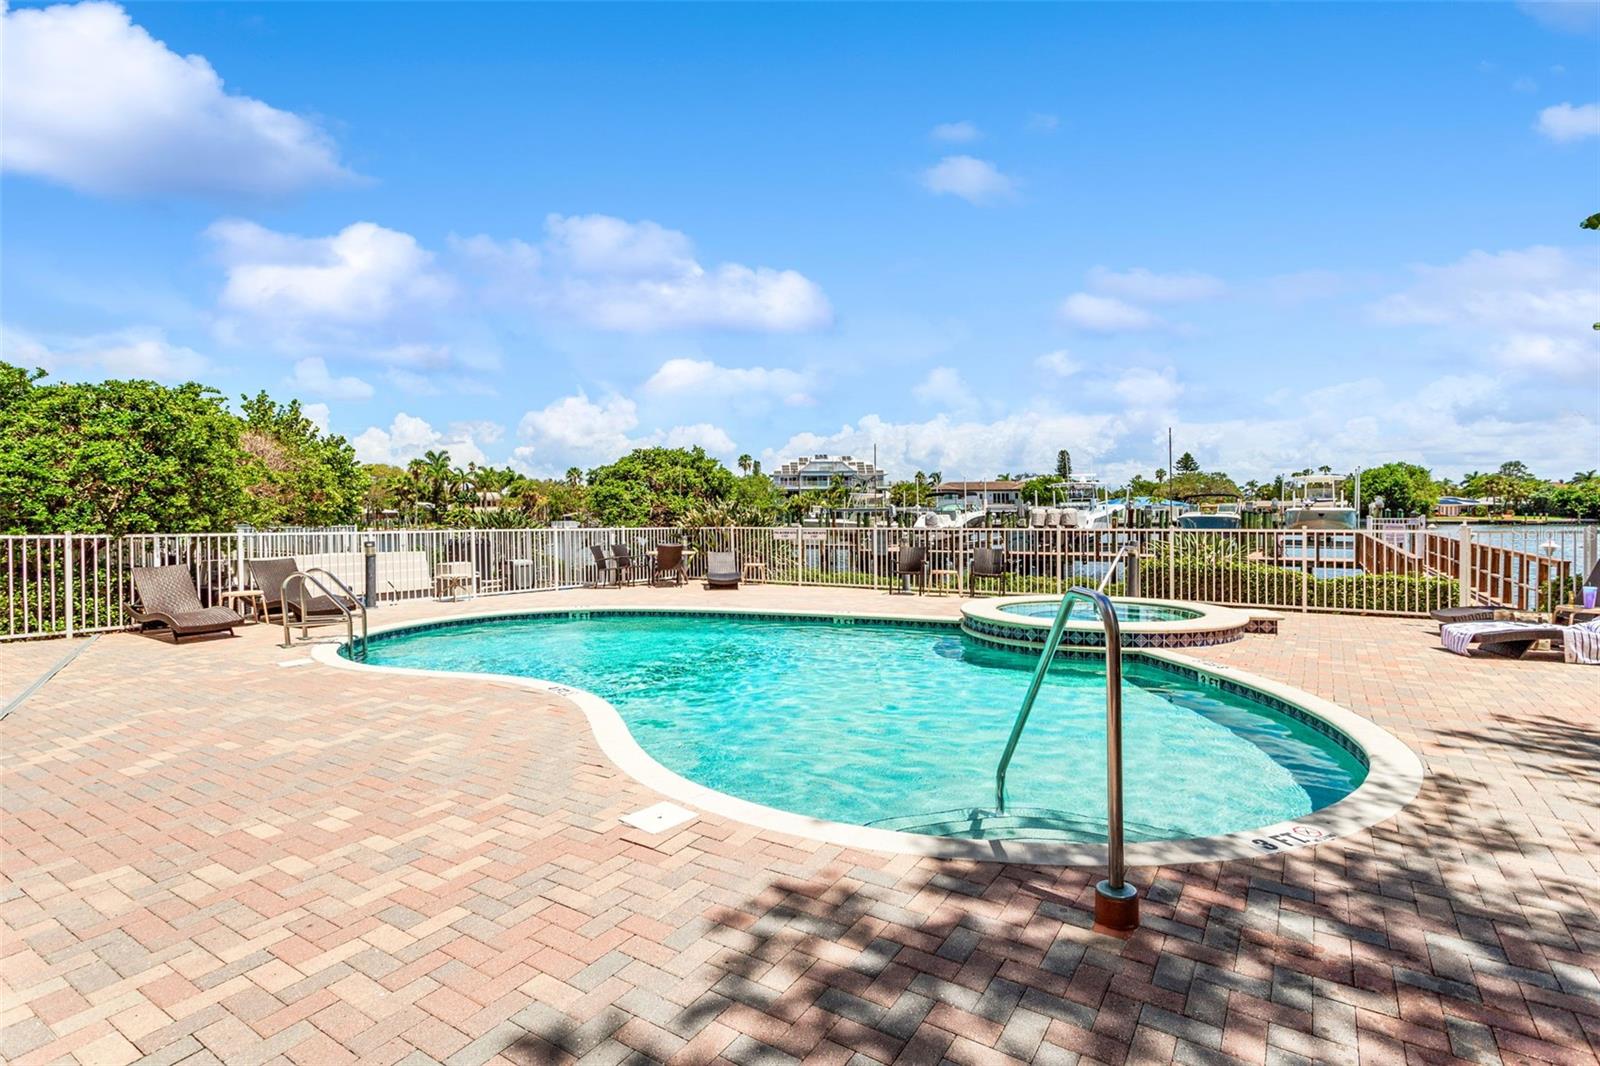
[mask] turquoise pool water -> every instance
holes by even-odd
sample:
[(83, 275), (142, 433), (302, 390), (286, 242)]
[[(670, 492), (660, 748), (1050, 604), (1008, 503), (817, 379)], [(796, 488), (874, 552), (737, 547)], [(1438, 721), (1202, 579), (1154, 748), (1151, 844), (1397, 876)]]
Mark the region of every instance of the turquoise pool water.
[[(1115, 613), (1120, 622), (1160, 622), (1181, 621), (1201, 617), (1203, 612), (1193, 609), (1161, 604), (1147, 604), (1113, 601)], [(998, 608), (1000, 612), (1033, 618), (1054, 619), (1059, 606), (1059, 600), (1006, 604)], [(1075, 598), (1069, 609), (1069, 620), (1094, 620), (1097, 616), (1091, 603)]]
[[(557, 616), (494, 620), (374, 637), (367, 656), (369, 664), (528, 676), (581, 687), (613, 703), (642, 748), (661, 764), (700, 784), (757, 803), (839, 822), (926, 829), (932, 813), (992, 808), (994, 770), (1035, 661), (1034, 655), (984, 646), (955, 629), (709, 616), (645, 616), (595, 613), (585, 619)], [(1252, 828), (1307, 814), (1349, 794), (1365, 775), (1358, 759), (1333, 741), (1274, 709), (1129, 656), (1124, 676), (1125, 794), (1128, 839), (1178, 839)], [(1044, 686), (1008, 775), (1009, 807), (1051, 812), (1051, 837), (1094, 841), (1103, 832), (1105, 755), (1103, 663), (1061, 659)], [(998, 835), (943, 826), (951, 835)]]

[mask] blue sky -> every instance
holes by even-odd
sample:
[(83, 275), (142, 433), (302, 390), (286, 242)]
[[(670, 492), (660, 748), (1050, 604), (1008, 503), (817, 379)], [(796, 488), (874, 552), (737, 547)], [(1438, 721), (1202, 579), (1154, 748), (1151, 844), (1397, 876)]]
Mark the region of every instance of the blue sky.
[(1548, 476), (1600, 465), (1600, 239), (1576, 224), (1600, 206), (1600, 46), (1595, 5), (547, 6), (291, 4), (18, 5), (6, 11), (0, 278), (4, 358), (73, 378), (138, 375), (298, 397), (370, 460), (402, 461), (430, 447), (545, 474), (604, 462), (637, 443), (701, 443), (728, 460), (746, 451), (769, 464), (809, 451), (877, 453), (891, 471), (973, 476), (1049, 468), (1059, 447), (1108, 480), (1164, 464), (1166, 427), (1207, 466), (1257, 478), (1303, 466), (1413, 459), (1451, 476), (1517, 457)]

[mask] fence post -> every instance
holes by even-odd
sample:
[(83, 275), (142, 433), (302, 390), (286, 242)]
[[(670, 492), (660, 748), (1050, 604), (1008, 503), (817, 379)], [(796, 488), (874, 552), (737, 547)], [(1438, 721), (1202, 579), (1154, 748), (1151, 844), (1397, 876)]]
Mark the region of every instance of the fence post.
[(75, 592), (73, 546), (73, 533), (67, 532), (64, 539), (65, 559), (65, 636), (70, 639), (74, 634), (74, 604)]
[(1459, 528), (1458, 591), (1458, 604), (1462, 606), (1470, 606), (1473, 600), (1472, 546), (1473, 542), (1469, 523), (1463, 521)]
[[(1574, 568), (1578, 574), (1581, 586), (1583, 577), (1591, 571), (1600, 560), (1600, 535), (1596, 535), (1600, 528), (1595, 523), (1589, 523), (1584, 528), (1584, 548), (1582, 560), (1574, 560)], [(1578, 594), (1581, 595), (1581, 587)]]

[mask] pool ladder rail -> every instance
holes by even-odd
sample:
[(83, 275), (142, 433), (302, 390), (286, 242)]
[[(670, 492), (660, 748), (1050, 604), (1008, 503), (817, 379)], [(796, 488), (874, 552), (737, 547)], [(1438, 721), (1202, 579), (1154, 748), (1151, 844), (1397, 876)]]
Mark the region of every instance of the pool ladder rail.
[[(368, 620), (367, 609), (344, 582), (324, 568), (314, 567), (303, 571), (298, 570), (285, 579), (280, 589), (280, 605), (284, 634), (283, 647), (288, 648), (294, 645), (287, 607), (291, 587), (298, 587), (299, 592), (301, 640), (308, 637), (310, 624), (305, 609), (305, 588), (308, 582), (334, 603), (345, 623), (348, 654), (354, 660), (365, 660), (368, 638)], [(354, 619), (360, 618), (360, 645), (356, 644)], [(319, 574), (327, 578), (338, 589), (337, 593), (320, 578)]]
[(1075, 598), (1087, 599), (1094, 607), (1105, 631), (1107, 727), (1107, 826), (1108, 864), (1107, 877), (1096, 885), (1095, 924), (1117, 931), (1133, 930), (1140, 924), (1137, 889), (1126, 882), (1122, 772), (1122, 649), (1119, 624), (1112, 601), (1102, 591), (1074, 585), (1064, 595), (996, 770), (996, 811), (1005, 811), (1005, 781), (1008, 768), (1059, 644)]

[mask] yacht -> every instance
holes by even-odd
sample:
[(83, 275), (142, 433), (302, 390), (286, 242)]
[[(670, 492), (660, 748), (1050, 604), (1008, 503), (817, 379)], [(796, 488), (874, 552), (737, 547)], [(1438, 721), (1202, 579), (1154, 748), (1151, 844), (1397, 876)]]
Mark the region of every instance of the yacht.
[(1342, 494), (1343, 477), (1329, 474), (1312, 474), (1290, 477), (1286, 483), (1293, 494), (1285, 506), (1285, 527), (1292, 529), (1337, 529), (1356, 530), (1359, 525), (1359, 513)]

